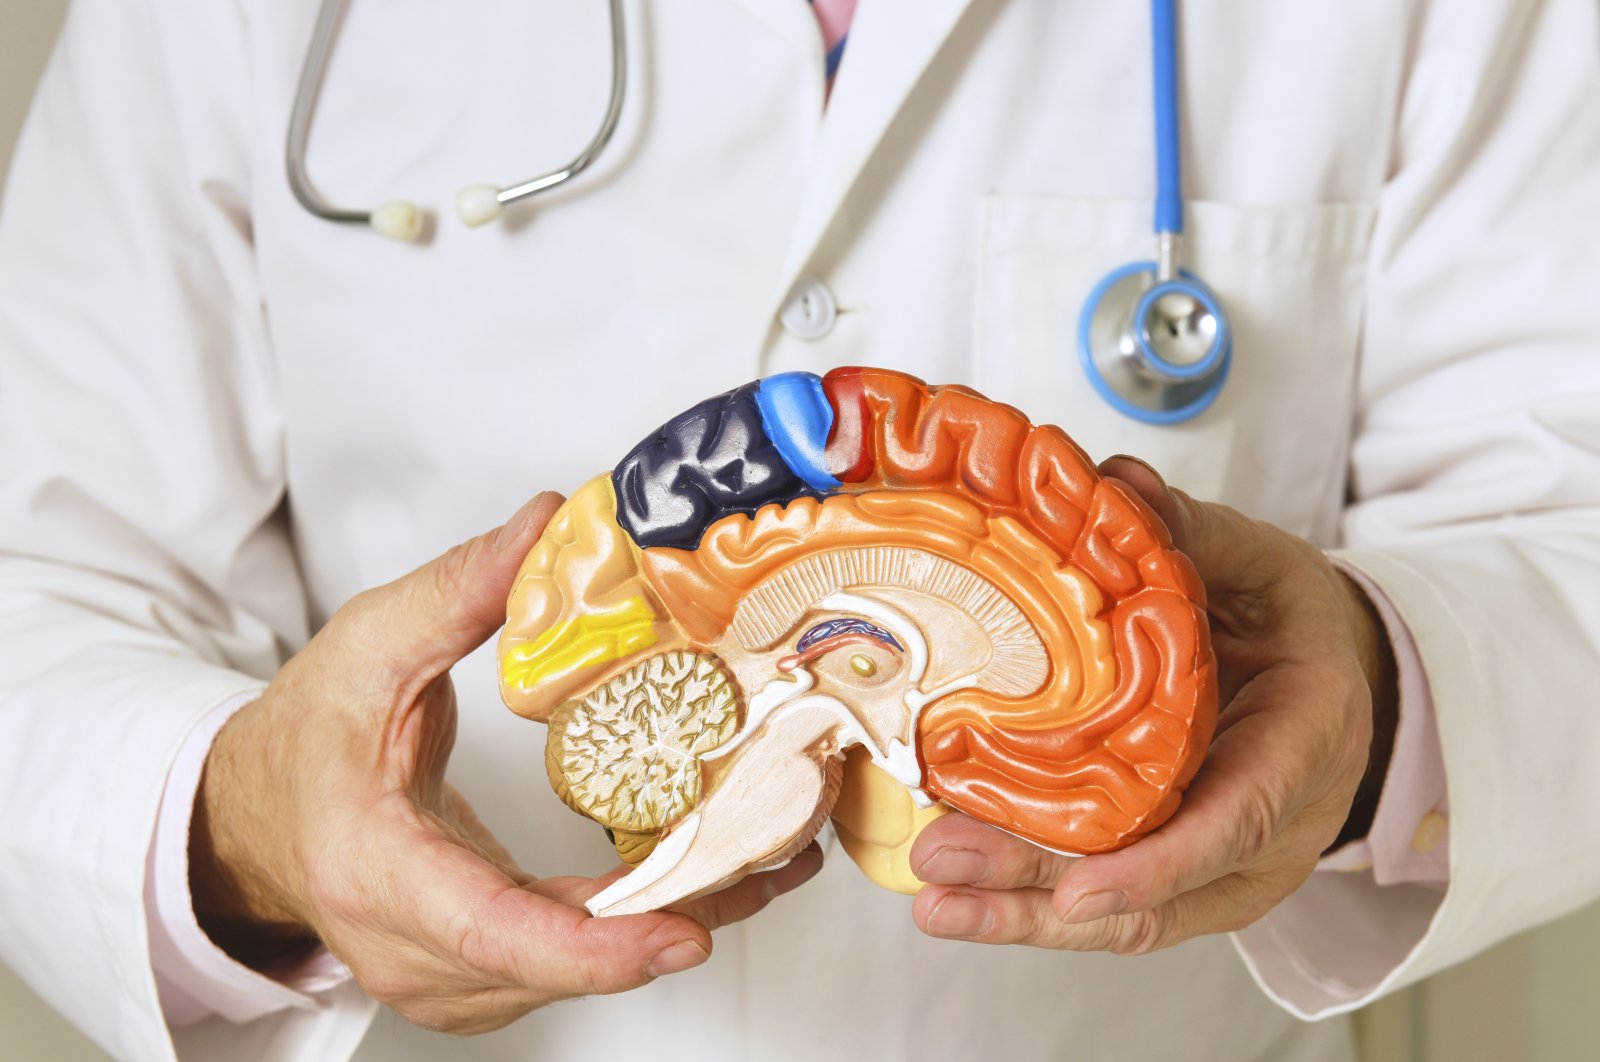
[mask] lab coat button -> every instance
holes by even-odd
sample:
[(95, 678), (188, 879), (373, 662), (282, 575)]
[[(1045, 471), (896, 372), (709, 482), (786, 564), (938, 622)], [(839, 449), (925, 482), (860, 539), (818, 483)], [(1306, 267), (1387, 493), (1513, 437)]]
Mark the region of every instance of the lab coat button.
[(1434, 810), (1423, 817), (1412, 838), (1411, 847), (1417, 853), (1424, 854), (1435, 849), (1447, 834), (1447, 819), (1443, 814)]
[(789, 293), (780, 312), (780, 320), (786, 332), (798, 339), (812, 341), (822, 338), (830, 332), (837, 318), (837, 304), (831, 291), (820, 279), (807, 276), (799, 279)]

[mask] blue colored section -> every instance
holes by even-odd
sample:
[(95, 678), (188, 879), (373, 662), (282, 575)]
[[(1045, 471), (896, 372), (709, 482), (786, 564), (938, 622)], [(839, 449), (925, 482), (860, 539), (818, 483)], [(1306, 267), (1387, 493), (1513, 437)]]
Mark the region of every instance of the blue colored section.
[(825, 621), (812, 627), (800, 638), (795, 647), (796, 652), (802, 653), (821, 641), (841, 634), (854, 633), (864, 634), (903, 652), (903, 648), (890, 632), (867, 621), (852, 617)]
[(1152, 0), (1152, 45), (1153, 83), (1157, 172), (1157, 194), (1155, 204), (1155, 232), (1182, 233), (1184, 226), (1181, 193), (1181, 168), (1175, 0)]
[(807, 372), (790, 372), (760, 380), (756, 398), (764, 431), (779, 455), (798, 478), (815, 491), (830, 491), (838, 489), (842, 483), (828, 471), (825, 454), (828, 436), (834, 420), (834, 412), (826, 397), (819, 377)]
[(614, 469), (612, 476), (618, 507), (618, 523), (641, 548), (668, 547), (695, 550), (705, 530), (716, 521), (732, 513), (753, 513), (766, 504), (784, 504), (813, 492), (791, 468), (792, 460), (779, 452), (763, 423), (766, 415), (757, 400), (758, 383), (753, 382), (704, 401), (672, 419), (634, 448)]

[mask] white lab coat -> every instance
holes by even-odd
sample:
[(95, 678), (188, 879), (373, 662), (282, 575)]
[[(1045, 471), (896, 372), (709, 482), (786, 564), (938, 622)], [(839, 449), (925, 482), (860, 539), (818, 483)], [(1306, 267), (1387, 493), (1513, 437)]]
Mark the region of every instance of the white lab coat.
[[(1152, 254), (1148, 26), (1145, 5), (1064, 0), (863, 0), (825, 118), (818, 28), (802, 0), (629, 3), (629, 93), (616, 139), (591, 174), (485, 231), (465, 231), (447, 211), (457, 187), (554, 168), (591, 135), (609, 87), (603, 5), (552, 1), (353, 3), (323, 92), (311, 145), (311, 176), (332, 201), (368, 206), (399, 196), (447, 206), (429, 246), (408, 247), (308, 217), (283, 180), (282, 140), (316, 0), (79, 0), (22, 143), (0, 231), (0, 535), (13, 558), (0, 567), (0, 948), (38, 992), (116, 1054), (157, 1059), (169, 1051), (149, 970), (141, 898), (146, 850), (167, 767), (194, 719), (265, 678), (341, 601), (500, 521), (539, 488), (571, 489), (690, 402), (768, 372), (871, 362), (975, 387), (1062, 426), (1093, 454), (1140, 453), (1182, 486), (1334, 547), (1379, 583), (1412, 628), (1433, 689), (1450, 783), (1452, 880), (1443, 904), (1425, 888), (1378, 889), (1367, 875), (1320, 875), (1240, 940), (1269, 991), (1306, 1016), (1336, 1013), (1600, 895), (1600, 716), (1593, 711), (1600, 637), (1600, 322), (1594, 228), (1600, 217), (1600, 31), (1594, 2), (1190, 0), (1181, 6), (1189, 262), (1228, 303), (1238, 338), (1231, 384), (1212, 411), (1180, 428), (1142, 427), (1109, 410), (1083, 381), (1073, 341), (1081, 299), (1107, 269)], [(1136, 960), (935, 942), (914, 931), (904, 899), (875, 890), (837, 855), (822, 877), (744, 926), (719, 931), (710, 964), (629, 995), (553, 1007), (488, 1038), (447, 1043), (380, 1016), (359, 1057), (744, 1059), (1344, 1058), (1342, 1023), (1301, 1024), (1265, 998), (1222, 937)], [(532, 872), (598, 872), (610, 862), (598, 832), (552, 799), (541, 764), (542, 732), (498, 705), (489, 653), (456, 669), (463, 707), (451, 777)], [(216, 1020), (179, 1036), (188, 1057), (329, 1058), (359, 1036), (371, 1008), (349, 987), (322, 1007), (232, 1028)], [(786, 290), (802, 273), (823, 279), (841, 312), (822, 340), (800, 341), (774, 323)]]

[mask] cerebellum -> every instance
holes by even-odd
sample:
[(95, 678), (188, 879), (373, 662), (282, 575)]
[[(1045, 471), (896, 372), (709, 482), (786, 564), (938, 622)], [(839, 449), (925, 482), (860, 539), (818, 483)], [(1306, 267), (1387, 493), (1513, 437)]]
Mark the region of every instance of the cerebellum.
[(563, 703), (550, 719), (547, 741), (547, 765), (555, 791), (573, 808), (611, 829), (638, 834), (658, 831), (695, 807), (701, 796), (700, 758), (723, 744), (735, 731), (739, 717), (731, 679), (712, 656), (683, 651), (656, 654), (616, 676), (581, 698)]

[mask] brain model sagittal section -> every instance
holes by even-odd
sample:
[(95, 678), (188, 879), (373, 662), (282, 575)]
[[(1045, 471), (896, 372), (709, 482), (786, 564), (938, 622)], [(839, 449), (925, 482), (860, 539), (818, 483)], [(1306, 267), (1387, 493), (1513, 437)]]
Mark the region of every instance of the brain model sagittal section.
[(1103, 478), (1067, 434), (962, 387), (932, 387), (902, 373), (862, 368), (776, 376), (715, 396), (670, 420), (571, 497), (522, 565), (500, 642), (501, 692), (515, 712), (549, 724), (546, 763), (552, 785), (570, 807), (601, 824), (632, 871), (588, 903), (597, 915), (657, 909), (791, 858), (832, 816), (843, 845), (875, 882), (908, 892), (918, 887), (905, 859), (919, 829), (953, 808), (1055, 851), (1090, 853), (1118, 848), (1159, 827), (1176, 809), (1216, 726), (1216, 682), (1200, 582), (1157, 518), (1123, 484)]

